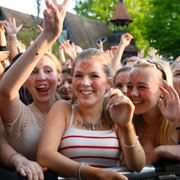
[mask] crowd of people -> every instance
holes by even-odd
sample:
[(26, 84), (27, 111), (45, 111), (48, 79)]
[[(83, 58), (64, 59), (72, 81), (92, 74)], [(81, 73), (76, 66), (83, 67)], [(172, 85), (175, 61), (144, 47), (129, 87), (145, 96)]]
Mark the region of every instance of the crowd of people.
[[(149, 57), (144, 59), (144, 48), (136, 56), (130, 57), (121, 62), (123, 51), (130, 43), (133, 36), (128, 33), (122, 35), (118, 46), (113, 46), (110, 50), (104, 51), (102, 42), (97, 43), (98, 48), (83, 49), (68, 40), (61, 42), (59, 49), (60, 60), (51, 52), (51, 48), (61, 33), (67, 7), (70, 0), (64, 0), (63, 4), (58, 4), (56, 0), (51, 1), (47, 0), (44, 12), (44, 25), (43, 29), (39, 26), (41, 33), (30, 45), (27, 49), (20, 40), (17, 40), (17, 35), (23, 25), (17, 27), (15, 17), (4, 21), (0, 21), (0, 125), (0, 174), (3, 179), (25, 179), (32, 180), (57, 179), (58, 175), (71, 177), (81, 180), (111, 180), (127, 179), (123, 174), (105, 168), (125, 166), (131, 171), (140, 172), (145, 165), (157, 163), (165, 159), (180, 160), (180, 103), (179, 99), (180, 93), (180, 61), (176, 60), (170, 67), (168, 61), (157, 59), (154, 48), (149, 48)], [(5, 33), (5, 28), (8, 35), (8, 45)]]

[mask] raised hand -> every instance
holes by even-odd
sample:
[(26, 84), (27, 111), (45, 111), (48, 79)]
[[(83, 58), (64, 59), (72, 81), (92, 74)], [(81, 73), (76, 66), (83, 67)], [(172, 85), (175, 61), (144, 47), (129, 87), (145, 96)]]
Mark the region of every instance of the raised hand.
[(118, 48), (118, 46), (111, 46), (111, 50), (113, 54), (113, 56)]
[(138, 57), (143, 58), (144, 56), (144, 48), (140, 51), (138, 51)]
[(26, 48), (26, 45), (21, 42), (21, 40), (17, 40), (16, 42), (18, 51), (20, 53), (25, 52)]
[(12, 18), (13, 19), (9, 18), (9, 23), (6, 19), (4, 25), (5, 29), (6, 28), (8, 35), (9, 36), (16, 37), (18, 32), (19, 32), (22, 27), (22, 24), (17, 27), (16, 25), (16, 21), (14, 17)]
[(39, 25), (37, 25), (37, 26), (41, 33), (43, 30), (43, 28)]
[(131, 34), (127, 33), (123, 34), (121, 37), (120, 44), (125, 46), (125, 47), (129, 45), (131, 41), (132, 38), (133, 40), (133, 36)]
[(63, 43), (60, 43), (65, 53), (71, 60), (71, 61), (75, 61), (74, 60), (76, 56), (76, 52), (74, 47), (74, 43), (73, 42), (71, 46), (69, 42), (71, 40), (66, 40), (68, 41), (63, 41)]
[(107, 50), (106, 53), (107, 56), (111, 58), (113, 57), (113, 53), (112, 50)]
[(45, 1), (47, 9), (44, 10), (44, 27), (43, 31), (45, 31), (49, 36), (54, 38), (54, 39), (60, 36), (62, 29), (64, 18), (66, 13), (66, 9), (68, 5), (69, 0), (65, 0), (62, 5), (57, 4), (56, 1), (53, 1), (54, 4), (51, 3), (50, 0), (47, 0)]
[(151, 59), (155, 59), (155, 54), (156, 50), (152, 47), (150, 47), (148, 53), (148, 54)]
[[(103, 41), (102, 43), (101, 39), (100, 39), (96, 41), (98, 47), (102, 52), (103, 50)], [(99, 44), (98, 42), (99, 40)]]
[(53, 3), (57, 8), (60, 12), (65, 9), (66, 9), (70, 1), (71, 0), (63, 0), (65, 1), (61, 4), (59, 4), (58, 5), (57, 0), (52, 0)]
[(176, 126), (180, 127), (180, 103), (179, 96), (175, 89), (169, 85), (165, 80), (164, 83), (165, 88), (161, 87), (159, 87), (162, 93), (166, 100), (166, 105), (164, 105), (163, 99), (159, 98), (159, 102), (158, 105), (162, 114), (169, 120), (173, 122), (175, 125)]
[(112, 87), (108, 93), (104, 95), (105, 98), (109, 97), (109, 103), (108, 101), (107, 109), (109, 109), (111, 117), (117, 125), (123, 127), (128, 127), (131, 123), (132, 125), (132, 119), (135, 107), (134, 106), (130, 99), (124, 95), (123, 94), (119, 89), (114, 89)]

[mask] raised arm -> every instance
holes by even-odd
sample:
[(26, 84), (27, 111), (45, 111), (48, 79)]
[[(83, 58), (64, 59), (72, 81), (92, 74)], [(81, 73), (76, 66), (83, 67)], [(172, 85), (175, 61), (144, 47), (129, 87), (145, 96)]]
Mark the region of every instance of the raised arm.
[[(4, 75), (0, 84), (0, 113), (2, 116), (3, 121), (7, 122), (11, 122), (17, 117), (19, 110), (20, 106), (19, 105), (19, 99), (18, 92), (20, 88), (24, 83), (29, 76), (36, 65), (40, 59), (43, 55), (56, 40), (57, 38), (60, 34), (62, 30), (62, 26), (65, 15), (66, 10), (64, 8), (59, 12), (55, 6), (48, 0), (46, 3), (47, 8), (44, 12), (44, 28), (42, 32), (32, 45), (25, 51), (13, 65), (10, 70)], [(52, 14), (49, 14), (51, 10)], [(10, 111), (13, 113), (8, 113)]]
[(9, 23), (6, 19), (5, 21), (5, 25), (4, 26), (6, 29), (8, 34), (9, 46), (9, 50), (10, 54), (9, 59), (11, 63), (13, 58), (14, 57), (19, 53), (17, 47), (16, 40), (17, 42), (17, 34), (22, 27), (22, 25), (21, 25), (18, 27), (16, 27), (16, 22), (15, 18), (9, 18)]
[(121, 60), (124, 50), (126, 47), (127, 46), (130, 44), (131, 39), (133, 39), (133, 36), (127, 33), (125, 35), (124, 33), (121, 37), (121, 39), (117, 49), (111, 61), (112, 68), (114, 71), (115, 72), (117, 71), (121, 62)]
[(2, 51), (3, 47), (5, 51), (7, 44), (5, 35), (5, 31), (3, 26), (5, 22), (4, 21), (0, 21), (0, 45), (1, 49), (0, 50)]

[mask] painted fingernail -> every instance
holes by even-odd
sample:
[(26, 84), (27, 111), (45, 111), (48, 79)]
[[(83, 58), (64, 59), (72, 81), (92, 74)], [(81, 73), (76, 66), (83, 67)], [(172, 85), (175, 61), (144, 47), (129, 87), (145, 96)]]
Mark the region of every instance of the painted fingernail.
[(111, 109), (113, 107), (113, 103), (109, 108)]
[(109, 93), (107, 93), (103, 96), (105, 97), (108, 97)]
[(116, 103), (115, 104), (115, 105), (119, 105), (119, 102), (118, 102)]
[(106, 109), (109, 109), (109, 105), (107, 105)]

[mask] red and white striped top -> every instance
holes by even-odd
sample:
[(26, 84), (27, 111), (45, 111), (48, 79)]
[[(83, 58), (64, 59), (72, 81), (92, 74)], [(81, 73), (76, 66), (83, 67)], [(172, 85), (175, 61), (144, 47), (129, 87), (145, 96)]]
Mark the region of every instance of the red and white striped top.
[(64, 133), (62, 138), (61, 141), (60, 146), (58, 151), (65, 156), (78, 162), (85, 162), (89, 164), (91, 166), (102, 168), (116, 167), (120, 165), (120, 161), (121, 153), (119, 141), (116, 134), (113, 130), (99, 131), (87, 130), (83, 130), (75, 128), (72, 124), (74, 116), (74, 109), (72, 110), (71, 121), (69, 127)]

